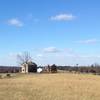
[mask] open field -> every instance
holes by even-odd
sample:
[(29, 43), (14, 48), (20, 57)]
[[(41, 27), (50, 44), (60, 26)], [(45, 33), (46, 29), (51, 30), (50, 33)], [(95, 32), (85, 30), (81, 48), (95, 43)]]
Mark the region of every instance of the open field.
[(100, 100), (100, 76), (85, 74), (76, 74), (62, 73), (58, 73), (56, 74), (32, 74), (24, 75), (26, 74), (20, 75), (15, 76), (17, 77), (10, 78), (0, 79), (0, 100)]

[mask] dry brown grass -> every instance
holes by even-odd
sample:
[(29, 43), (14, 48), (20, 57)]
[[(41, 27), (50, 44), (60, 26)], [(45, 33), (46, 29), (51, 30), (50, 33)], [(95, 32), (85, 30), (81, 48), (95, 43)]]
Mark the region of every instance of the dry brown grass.
[(66, 73), (60, 74), (62, 73), (58, 73), (56, 74), (35, 74), (21, 75), (17, 75), (17, 77), (7, 79), (0, 79), (0, 100), (100, 100), (100, 76), (93, 75), (89, 75), (85, 74), (86, 75), (80, 74), (70, 74)]

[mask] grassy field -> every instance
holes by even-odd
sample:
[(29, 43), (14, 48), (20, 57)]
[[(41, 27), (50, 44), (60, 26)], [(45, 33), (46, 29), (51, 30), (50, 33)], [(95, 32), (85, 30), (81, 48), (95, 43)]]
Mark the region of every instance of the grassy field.
[(17, 75), (16, 77), (1, 79), (0, 80), (0, 100), (100, 100), (100, 76), (84, 74), (74, 74), (62, 73), (58, 73), (56, 74), (32, 74), (24, 75), (26, 74), (21, 75)]

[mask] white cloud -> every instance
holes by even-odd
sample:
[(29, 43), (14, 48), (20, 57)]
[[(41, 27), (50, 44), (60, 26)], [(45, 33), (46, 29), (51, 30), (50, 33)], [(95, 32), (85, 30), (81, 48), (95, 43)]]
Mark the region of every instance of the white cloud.
[(55, 47), (47, 47), (49, 48), (44, 48), (44, 50), (43, 51), (47, 53), (56, 53), (61, 51)]
[[(75, 64), (84, 65), (90, 65), (96, 62), (99, 63), (100, 59), (100, 55), (93, 54), (95, 55), (89, 54), (75, 54), (75, 52), (71, 50), (71, 53), (70, 50), (61, 50), (63, 49), (59, 50), (59, 51), (63, 51), (62, 52), (54, 54), (52, 52), (52, 55), (50, 51), (50, 53), (41, 52), (43, 53), (38, 53), (35, 59), (34, 55), (33, 54), (34, 62), (35, 62), (39, 65), (43, 65), (54, 64), (54, 63), (58, 65), (77, 65)], [(12, 53), (6, 54), (5, 55), (3, 58), (1, 55), (0, 60), (0, 65), (16, 65), (14, 66), (18, 65), (16, 57), (17, 54), (23, 54), (19, 52), (20, 53), (16, 53), (10, 52)]]
[(100, 40), (94, 39), (87, 39), (89, 40), (85, 40), (77, 41), (77, 43), (90, 44), (94, 44), (100, 42)]
[(10, 19), (6, 22), (10, 25), (12, 25), (18, 27), (22, 27), (23, 25), (23, 23), (19, 20), (16, 18), (12, 18), (14, 19)]
[(37, 57), (43, 57), (43, 55), (41, 54), (37, 54)]
[(46, 65), (50, 64), (50, 65), (54, 64), (59, 65), (77, 65), (75, 64), (84, 65), (90, 65), (96, 62), (99, 63), (100, 59), (100, 57), (99, 56), (95, 56), (87, 55), (89, 56), (85, 55), (77, 55), (79, 56), (70, 55), (62, 54), (64, 55), (60, 54), (59, 56), (51, 55), (45, 56), (45, 57), (41, 59), (37, 59), (37, 62), (38, 60), (39, 64)]
[(51, 20), (62, 21), (67, 21), (72, 20), (76, 17), (71, 14), (58, 14), (60, 15), (53, 16), (50, 18)]
[(59, 48), (61, 49), (54, 47), (47, 47), (49, 48), (44, 48), (42, 53), (43, 55), (41, 58), (41, 53), (37, 55), (39, 56), (36, 58), (36, 60), (40, 65), (42, 65), (40, 64), (45, 65), (50, 64), (51, 65), (55, 63), (55, 64), (60, 65), (77, 65), (75, 64), (84, 65), (90, 65), (96, 62), (98, 63), (100, 60), (100, 56), (96, 55), (87, 54), (89, 55), (85, 54), (82, 54), (78, 53), (74, 50), (70, 48), (68, 49), (69, 48), (65, 49), (63, 49)]

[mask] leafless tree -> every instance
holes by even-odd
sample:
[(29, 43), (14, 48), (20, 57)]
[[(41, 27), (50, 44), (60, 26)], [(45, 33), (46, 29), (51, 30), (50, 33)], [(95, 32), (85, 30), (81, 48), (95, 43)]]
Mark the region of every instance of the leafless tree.
[(17, 60), (20, 65), (26, 63), (27, 64), (32, 61), (32, 59), (29, 53), (27, 52), (23, 52), (25, 53), (19, 54), (17, 56)]

